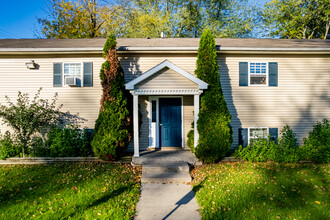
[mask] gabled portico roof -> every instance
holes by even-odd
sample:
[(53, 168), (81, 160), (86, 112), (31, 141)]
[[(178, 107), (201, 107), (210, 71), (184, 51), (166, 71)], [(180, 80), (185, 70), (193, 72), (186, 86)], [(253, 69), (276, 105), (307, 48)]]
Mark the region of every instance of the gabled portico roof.
[(165, 68), (168, 68), (173, 70), (180, 75), (196, 84), (197, 84), (199, 90), (207, 89), (208, 85), (208, 84), (189, 73), (167, 60), (164, 60), (164, 61), (147, 71), (142, 75), (133, 80), (126, 84), (125, 83), (125, 88), (128, 90), (134, 90), (136, 85), (149, 78), (156, 74)]

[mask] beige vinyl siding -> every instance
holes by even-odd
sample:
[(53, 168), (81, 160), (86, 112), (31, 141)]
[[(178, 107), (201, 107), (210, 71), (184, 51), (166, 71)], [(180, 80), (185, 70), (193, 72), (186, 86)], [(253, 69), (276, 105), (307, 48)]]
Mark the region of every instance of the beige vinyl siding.
[(187, 135), (190, 130), (192, 130), (192, 124), (194, 120), (194, 96), (183, 96), (183, 130), (184, 138), (183, 136), (184, 143), (184, 147), (189, 149), (187, 145)]
[(139, 126), (140, 131), (139, 132), (139, 146), (140, 150), (145, 150), (148, 148), (149, 144), (149, 117), (150, 119), (149, 105), (148, 96), (139, 96), (139, 101), (138, 99), (139, 107), (139, 117), (141, 117), (142, 118), (138, 120), (141, 124)]
[(136, 89), (179, 89), (177, 88), (184, 89), (198, 89), (198, 88), (197, 84), (186, 78), (181, 75), (173, 70), (168, 68), (164, 68), (164, 69), (158, 72), (152, 76), (147, 79), (136, 85)]
[[(68, 111), (73, 114), (79, 113), (79, 116), (89, 121), (82, 123), (82, 127), (93, 128), (99, 112), (100, 100), (102, 93), (99, 76), (99, 72), (103, 59), (101, 58), (90, 57), (82, 58), (70, 57), (60, 58), (38, 57), (34, 57), (33, 59), (38, 65), (40, 69), (30, 70), (26, 68), (25, 63), (30, 61), (30, 58), (0, 58), (0, 104), (7, 104), (5, 97), (6, 95), (14, 102), (16, 102), (18, 91), (29, 94), (31, 99), (33, 98), (39, 88), (42, 87), (41, 98), (52, 100), (55, 93), (58, 93), (57, 105), (63, 105), (62, 110), (64, 112)], [(70, 87), (66, 86), (62, 87), (53, 87), (53, 62), (93, 62), (93, 87)], [(0, 125), (1, 132), (3, 133), (8, 128), (4, 125)]]
[[(293, 127), (301, 143), (303, 137), (307, 136), (313, 125), (324, 118), (330, 119), (330, 55), (324, 55), (237, 55), (223, 54), (218, 56), (220, 68), (220, 76), (225, 98), (232, 117), (233, 137), (233, 146), (238, 145), (238, 128), (258, 127), (276, 127), (280, 130), (287, 124)], [(99, 72), (103, 59), (95, 56), (77, 57), (54, 55), (28, 57), (26, 58), (17, 57), (7, 58), (0, 58), (0, 104), (6, 103), (5, 95), (9, 96), (13, 102), (17, 99), (17, 91), (28, 92), (32, 98), (39, 87), (43, 87), (41, 97), (51, 99), (56, 91), (59, 95), (58, 104), (63, 104), (62, 110), (77, 113), (88, 121), (82, 125), (92, 129), (98, 114), (102, 90), (99, 78)], [(125, 81), (128, 82), (154, 67), (166, 59), (189, 73), (193, 74), (196, 67), (196, 54), (186, 54), (170, 55), (165, 54), (120, 54), (121, 64), (125, 73)], [(70, 87), (53, 87), (53, 62), (93, 62), (93, 87), (80, 88)], [(238, 87), (239, 78), (238, 69), (239, 62), (254, 62), (252, 61), (273, 62), (278, 62), (278, 87), (268, 87), (256, 86)], [(184, 122), (184, 138), (186, 146), (186, 134), (190, 129), (193, 118), (193, 96), (184, 96), (183, 100)], [(144, 119), (142, 124), (144, 137), (140, 137), (140, 147), (144, 149), (148, 144), (148, 104), (146, 97), (140, 97), (139, 101)], [(27, 70), (24, 64), (32, 59), (41, 67), (37, 70)], [(2, 133), (7, 128), (0, 127)]]
[[(221, 84), (228, 107), (232, 116), (233, 136), (233, 146), (238, 145), (238, 128), (259, 127), (272, 127), (279, 128), (279, 131), (287, 124), (291, 126), (297, 134), (300, 144), (316, 122), (330, 117), (330, 104), (329, 100), (330, 94), (330, 57), (325, 55), (278, 55), (274, 56), (260, 55), (247, 56), (231, 55), (221, 55), (219, 59)], [(239, 74), (238, 72), (239, 62), (278, 62), (278, 87), (258, 86), (253, 86), (239, 87)]]

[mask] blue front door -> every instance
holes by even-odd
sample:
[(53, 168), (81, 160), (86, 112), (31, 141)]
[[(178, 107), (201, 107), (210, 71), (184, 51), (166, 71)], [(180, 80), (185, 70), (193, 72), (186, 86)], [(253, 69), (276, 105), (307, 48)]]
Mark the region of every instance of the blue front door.
[(182, 137), (181, 104), (181, 99), (179, 98), (161, 98), (159, 99), (159, 103), (160, 137), (160, 146), (163, 147), (182, 147)]

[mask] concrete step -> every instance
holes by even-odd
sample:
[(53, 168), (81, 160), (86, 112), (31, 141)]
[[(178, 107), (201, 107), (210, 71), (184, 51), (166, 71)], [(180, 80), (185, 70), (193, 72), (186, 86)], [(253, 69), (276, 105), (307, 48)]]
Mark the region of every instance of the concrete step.
[(149, 172), (145, 173), (142, 173), (141, 183), (190, 183), (191, 181), (191, 177), (189, 173), (190, 172), (163, 172), (159, 173), (153, 172)]
[(142, 167), (142, 171), (143, 173), (152, 172), (158, 172), (156, 173), (165, 172), (185, 172), (189, 173), (189, 167), (187, 163), (185, 162), (173, 162), (171, 163), (148, 163), (143, 165)]

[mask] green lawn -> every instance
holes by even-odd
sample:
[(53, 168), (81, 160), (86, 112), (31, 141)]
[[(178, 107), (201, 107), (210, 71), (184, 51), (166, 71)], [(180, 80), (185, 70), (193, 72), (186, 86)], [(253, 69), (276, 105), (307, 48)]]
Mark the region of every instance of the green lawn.
[(97, 164), (98, 163), (58, 163), (60, 164), (42, 165), (22, 165), (0, 166), (0, 219), (31, 219), (29, 218), (41, 219), (129, 219), (133, 217), (135, 213), (136, 204), (138, 200), (140, 191), (140, 170), (134, 168), (129, 165)]
[(206, 165), (198, 167), (191, 172), (194, 178), (193, 185), (203, 219), (330, 219), (329, 202), (330, 201), (329, 188), (329, 179), (330, 165), (302, 164), (253, 163), (241, 162), (243, 163), (234, 163)]

